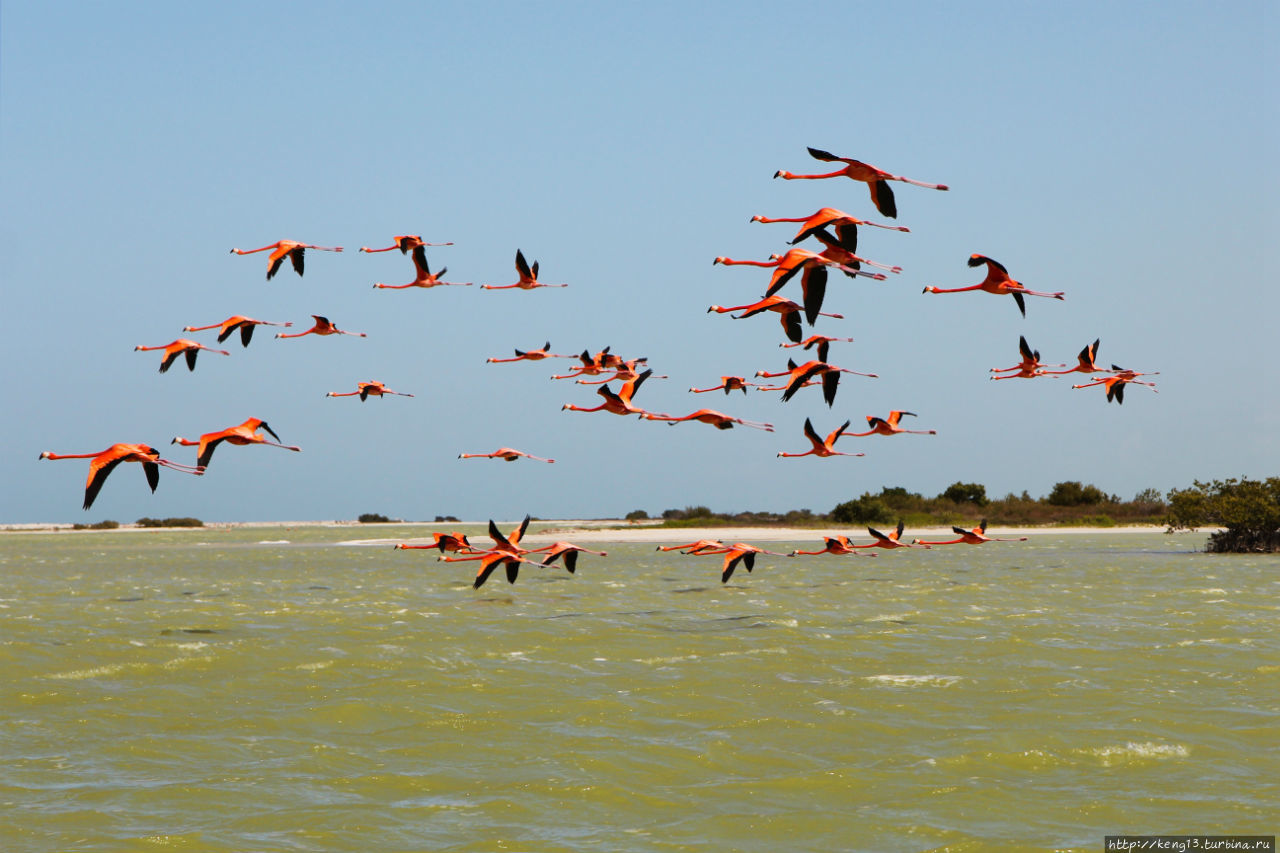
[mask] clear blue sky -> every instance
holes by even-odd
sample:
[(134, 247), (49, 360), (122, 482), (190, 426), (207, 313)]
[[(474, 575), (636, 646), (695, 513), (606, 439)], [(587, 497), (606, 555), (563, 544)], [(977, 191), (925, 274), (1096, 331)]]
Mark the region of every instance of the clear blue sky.
[[(726, 511), (830, 507), (887, 485), (935, 495), (955, 481), (984, 483), (990, 495), (1047, 493), (1057, 481), (1080, 480), (1121, 496), (1213, 478), (1280, 474), (1277, 262), (1277, 73), (1275, 4), (1247, 3), (600, 4), (84, 4), (6, 2), (0, 13), (4, 390), (0, 522), (31, 522), (195, 516), (211, 521), (341, 519), (372, 511), (406, 519), (604, 516), (702, 503)], [(862, 229), (861, 254), (905, 268), (883, 284), (834, 276), (818, 331), (857, 339), (834, 347), (830, 360), (882, 378), (845, 377), (832, 410), (810, 389), (784, 405), (776, 394), (690, 395), (686, 389), (786, 363), (773, 316), (734, 321), (705, 308), (758, 299), (769, 277), (764, 269), (712, 267), (714, 256), (760, 258), (784, 249), (790, 226), (748, 223), (751, 215), (801, 216), (827, 205), (877, 219), (861, 183), (771, 181), (775, 170), (810, 171), (809, 145), (953, 188), (947, 193), (895, 184), (903, 234)], [(777, 425), (775, 434), (560, 411), (563, 403), (596, 404), (592, 389), (547, 379), (563, 362), (485, 364), (548, 340), (562, 353), (609, 346), (673, 378), (646, 384), (636, 403), (676, 415), (704, 406)], [(154, 496), (133, 464), (115, 471), (89, 514), (80, 509), (87, 463), (36, 461), (40, 451), (91, 452), (117, 442), (146, 442), (189, 464), (195, 452), (167, 442), (233, 425), (257, 415), (303, 453), (223, 446), (203, 479), (166, 471)], [(133, 352), (235, 314), (306, 325), (314, 312), (368, 336), (275, 340), (263, 327), (250, 347), (158, 374), (159, 354)], [(1071, 378), (988, 382), (988, 369), (1015, 363), (1020, 333), (1051, 362), (1066, 362), (1100, 336), (1100, 362), (1159, 372), (1159, 394), (1132, 387), (1123, 406), (1105, 403), (1102, 389), (1070, 390)], [(453, 280), (510, 284), (518, 247), (564, 290), (486, 292), (471, 288), (376, 292), (371, 283), (411, 280), (407, 258), (355, 252), (407, 232), (457, 244), (428, 255)], [(805, 416), (821, 431), (905, 408), (939, 435), (845, 440), (865, 458), (777, 460), (776, 452), (803, 450)], [(1066, 302), (1029, 299), (1025, 321), (1007, 296), (921, 294), (924, 285), (964, 286), (982, 279), (964, 263), (972, 252), (994, 256), (1031, 289), (1066, 291)], [(284, 239), (347, 247), (345, 254), (311, 253), (304, 279), (287, 270), (265, 282), (265, 257), (228, 254)], [(557, 464), (456, 459), (505, 445), (557, 459)], [(371, 378), (416, 398), (326, 399)]]

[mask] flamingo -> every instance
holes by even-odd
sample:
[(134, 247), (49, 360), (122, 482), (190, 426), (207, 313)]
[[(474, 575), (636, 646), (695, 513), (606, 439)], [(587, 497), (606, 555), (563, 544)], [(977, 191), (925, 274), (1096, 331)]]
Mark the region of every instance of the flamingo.
[(657, 546), (656, 551), (680, 551), (685, 554), (696, 554), (707, 551), (717, 549), (722, 549), (725, 547), (722, 541), (717, 539), (702, 539), (695, 542), (681, 545), (661, 546)]
[[(373, 289), (404, 289), (413, 287), (424, 288), (430, 288), (440, 286), (472, 286), (471, 282), (462, 283), (442, 281), (440, 277), (447, 273), (447, 267), (442, 267), (438, 273), (431, 273), (424, 249), (424, 245), (453, 245), (451, 244), (427, 244), (419, 242), (412, 250), (412, 258), (415, 268), (416, 275), (414, 281), (401, 285), (391, 285), (379, 282), (373, 285)], [(386, 251), (384, 250), (371, 250), (362, 248), (362, 251)]]
[[(752, 216), (751, 222), (771, 223), (786, 222), (803, 224), (794, 238), (789, 242), (793, 245), (797, 244), (826, 226), (853, 226), (856, 239), (856, 226), (863, 225), (902, 232), (909, 232), (909, 228), (902, 226), (887, 225), (858, 218), (835, 208), (823, 207), (809, 217), (783, 218), (770, 218), (760, 215)], [(856, 244), (849, 249), (856, 250)]]
[[(580, 366), (563, 375), (552, 375), (551, 380), (573, 378), (587, 375), (596, 376), (610, 369), (616, 370), (625, 363), (620, 356), (609, 353), (610, 347), (607, 347), (592, 356), (587, 349), (577, 356), (580, 362)], [(642, 363), (647, 361), (647, 356), (630, 360), (636, 363)]]
[(645, 413), (641, 415), (642, 419), (667, 421), (670, 426), (678, 422), (695, 420), (712, 425), (721, 430), (731, 429), (736, 424), (771, 432), (775, 429), (772, 424), (750, 421), (739, 418), (735, 418), (714, 410), (703, 408), (681, 417), (654, 413)]
[(521, 451), (506, 447), (502, 447), (491, 453), (475, 454), (477, 453), (463, 453), (459, 455), (458, 459), (475, 458), (498, 458), (508, 462), (513, 462), (520, 458), (528, 458), (537, 461), (541, 461), (549, 463), (555, 463), (554, 459), (539, 457)]
[(908, 543), (900, 540), (904, 529), (904, 523), (900, 520), (895, 530), (887, 535), (871, 527), (867, 528), (868, 532), (876, 541), (864, 547), (874, 547), (888, 549), (922, 547), (927, 549), (930, 543), (922, 543), (915, 541)]
[(800, 346), (807, 350), (811, 349), (814, 345), (829, 344), (832, 342), (854, 342), (854, 338), (839, 338), (816, 334), (808, 337), (801, 341), (796, 341), (784, 343), (780, 343), (778, 347), (788, 348)]
[(688, 392), (695, 393), (705, 393), (719, 390), (723, 390), (727, 397), (732, 390), (741, 390), (745, 396), (747, 387), (759, 387), (757, 383), (747, 382), (745, 378), (740, 376), (720, 376), (721, 383), (717, 385), (707, 388), (699, 388), (691, 387)]
[(198, 352), (204, 350), (224, 355), (231, 355), (228, 351), (211, 348), (197, 342), (185, 339), (179, 339), (165, 345), (155, 346), (137, 345), (134, 351), (145, 351), (164, 350), (164, 355), (158, 372), (164, 373), (170, 368), (179, 355), (184, 355), (189, 371), (194, 371)]
[(341, 330), (331, 323), (327, 318), (320, 315), (311, 315), (315, 321), (313, 327), (300, 333), (276, 333), (275, 338), (296, 338), (311, 334), (326, 336), (335, 334), (367, 337), (366, 333), (358, 333)]
[(823, 396), (829, 407), (833, 406), (841, 372), (877, 378), (875, 374), (863, 373), (829, 364), (822, 357), (826, 352), (820, 345), (820, 358), (796, 365), (793, 359), (788, 359), (786, 371), (775, 372), (757, 371), (756, 376), (766, 378), (789, 376), (781, 401), (788, 402), (800, 388), (805, 387), (812, 380), (820, 377), (823, 389)]
[(792, 551), (788, 556), (807, 555), (821, 555), (825, 554), (840, 555), (858, 555), (857, 549), (864, 549), (874, 547), (874, 544), (860, 545), (854, 545), (845, 535), (838, 535), (834, 537), (824, 537), (824, 548), (820, 550), (809, 551), (796, 549)]
[(857, 160), (839, 157), (822, 150), (808, 147), (809, 154), (816, 159), (826, 162), (841, 162), (846, 164), (843, 168), (824, 174), (800, 175), (781, 170), (775, 173), (774, 178), (783, 178), (784, 180), (833, 178), (842, 176), (867, 183), (870, 191), (872, 202), (881, 214), (890, 218), (897, 218), (897, 210), (893, 192), (887, 181), (899, 181), (927, 188), (945, 191), (949, 189), (948, 185), (927, 183), (889, 173), (878, 168)]
[(912, 544), (930, 546), (939, 545), (964, 544), (979, 545), (987, 542), (998, 541), (1002, 542), (1011, 541), (1028, 541), (1027, 537), (1008, 538), (988, 537), (984, 534), (988, 523), (984, 518), (979, 525), (971, 530), (966, 530), (957, 526), (952, 527), (953, 531), (958, 534), (958, 538), (952, 540), (928, 542), (920, 539), (913, 540)]
[(802, 453), (794, 453), (780, 452), (776, 455), (780, 458), (796, 458), (810, 455), (814, 455), (822, 458), (838, 455), (851, 456), (864, 456), (864, 453), (847, 453), (836, 451), (833, 446), (850, 424), (849, 420), (827, 435), (825, 439), (821, 438), (814, 429), (809, 418), (806, 418), (804, 425), (804, 433), (812, 446), (810, 450)]
[[(616, 367), (613, 376), (593, 381), (578, 379), (575, 384), (590, 385), (600, 385), (616, 380), (624, 382), (638, 378), (637, 368), (643, 366), (643, 362), (647, 361), (647, 358), (626, 360)], [(669, 379), (668, 375), (650, 375), (650, 379)]]
[(235, 315), (219, 323), (199, 327), (187, 326), (183, 327), (182, 331), (187, 332), (201, 331), (214, 328), (221, 328), (216, 341), (222, 343), (239, 328), (242, 347), (248, 347), (256, 325), (264, 325), (288, 327), (292, 326), (292, 322), (274, 322), (257, 320), (240, 315)]
[(357, 391), (338, 393), (340, 392), (327, 392), (326, 397), (338, 397), (359, 396), (362, 403), (370, 396), (382, 397), (386, 395), (393, 395), (413, 397), (411, 393), (396, 392), (385, 387), (384, 383), (376, 381), (363, 381), (358, 383)]
[(1158, 393), (1154, 383), (1138, 380), (1137, 377), (1147, 375), (1159, 375), (1159, 372), (1149, 373), (1143, 373), (1121, 368), (1113, 364), (1111, 370), (1116, 371), (1114, 375), (1082, 384), (1075, 384), (1070, 387), (1074, 389), (1103, 385), (1106, 391), (1107, 403), (1113, 400), (1119, 404), (1123, 404), (1124, 387), (1129, 384), (1137, 384), (1151, 387), (1154, 392)]
[(449, 562), (478, 560), (481, 564), (472, 586), (479, 589), (498, 566), (505, 566), (508, 581), (513, 584), (517, 578), (520, 562), (532, 562), (523, 556), (531, 552), (520, 547), (519, 543), (527, 529), (530, 521), (530, 516), (526, 515), (521, 525), (505, 538), (491, 518), (489, 522), (489, 536), (495, 541), (495, 548), (486, 550), (476, 550), (474, 555), (459, 557), (441, 556), (439, 560)]
[(526, 261), (520, 249), (516, 252), (515, 264), (519, 277), (516, 283), (509, 285), (496, 286), (492, 285), (480, 285), (481, 289), (492, 290), (517, 288), (527, 290), (543, 287), (567, 287), (567, 284), (544, 284), (537, 280), (539, 262), (535, 261), (531, 267)]
[(1003, 376), (990, 376), (991, 380), (1018, 378), (1032, 378), (1046, 374), (1045, 367), (1065, 367), (1065, 364), (1044, 365), (1039, 360), (1040, 356), (1038, 351), (1033, 351), (1028, 344), (1024, 336), (1020, 336), (1019, 343), (1019, 349), (1022, 359), (1019, 364), (1008, 368), (993, 368), (988, 372), (995, 373), (1006, 373), (1010, 371), (1015, 371)]
[(374, 249), (366, 247), (360, 247), (358, 251), (366, 253), (378, 253), (399, 249), (402, 254), (425, 247), (452, 246), (454, 242), (430, 243), (423, 242), (421, 235), (400, 235), (393, 238), (394, 242), (391, 246), (380, 249)]
[(343, 247), (325, 247), (284, 240), (256, 249), (250, 250), (232, 249), (231, 254), (246, 255), (268, 250), (273, 250), (268, 258), (269, 264), (266, 277), (269, 281), (280, 268), (285, 258), (289, 258), (295, 270), (299, 276), (303, 276), (305, 249), (311, 249), (338, 252), (343, 252)]
[(1022, 284), (1010, 278), (1007, 269), (1000, 263), (983, 255), (973, 254), (967, 262), (970, 267), (976, 267), (986, 264), (988, 269), (986, 278), (978, 284), (966, 287), (944, 289), (933, 286), (925, 286), (923, 293), (950, 293), (979, 290), (998, 295), (1011, 294), (1024, 318), (1026, 317), (1024, 295), (1029, 295), (1064, 300), (1065, 296), (1064, 292), (1041, 292), (1029, 290)]
[(870, 428), (867, 432), (857, 433), (845, 433), (843, 437), (861, 437), (876, 434), (889, 436), (904, 433), (936, 435), (936, 430), (908, 430), (898, 426), (902, 416), (907, 415), (915, 417), (916, 413), (894, 410), (884, 419), (874, 416), (865, 416)]
[(39, 459), (91, 459), (84, 496), (83, 509), (89, 510), (108, 476), (120, 462), (141, 462), (150, 489), (154, 493), (159, 481), (159, 470), (161, 466), (188, 473), (196, 474), (201, 473), (200, 469), (161, 458), (158, 450), (145, 444), (135, 444), (117, 443), (100, 452), (84, 454), (61, 454), (46, 452), (40, 453)]
[(474, 553), (476, 549), (472, 547), (465, 534), (459, 532), (441, 533), (432, 533), (433, 542), (429, 544), (418, 545), (403, 543), (396, 545), (395, 549), (405, 550), (414, 549), (438, 549), (443, 555), (445, 551), (463, 553)]
[(722, 570), (722, 583), (727, 583), (740, 562), (749, 572), (753, 571), (756, 554), (763, 554), (777, 556), (790, 556), (790, 555), (770, 551), (745, 543), (738, 542), (732, 545), (718, 549), (709, 549), (701, 551), (696, 555), (724, 554), (724, 560)]
[(539, 565), (548, 566), (562, 558), (564, 566), (568, 572), (572, 574), (576, 572), (576, 564), (579, 553), (588, 553), (603, 557), (607, 557), (607, 552), (593, 550), (562, 541), (536, 549), (531, 549), (528, 553), (539, 553), (546, 552), (546, 556)]
[(1061, 371), (1042, 371), (1047, 375), (1061, 375), (1076, 372), (1088, 374), (1106, 371), (1096, 366), (1096, 360), (1097, 352), (1100, 345), (1100, 339), (1096, 339), (1093, 343), (1084, 347), (1077, 356), (1077, 366)]
[[(230, 444), (242, 446), (252, 444), (270, 445), (297, 452), (302, 448), (279, 443), (279, 438), (263, 420), (251, 417), (239, 425), (201, 435), (198, 441), (178, 437), (172, 438), (171, 443), (186, 446), (197, 446), (197, 465), (201, 473), (209, 465), (214, 451), (223, 440)], [(258, 430), (260, 429), (272, 436), (276, 441), (267, 440)]]
[(493, 357), (486, 359), (486, 363), (505, 363), (526, 360), (535, 361), (550, 358), (575, 358), (579, 356), (571, 355), (554, 354), (549, 352), (550, 344), (548, 340), (542, 348), (528, 351), (514, 350), (515, 354), (515, 358), (499, 358)]
[[(793, 342), (800, 342), (801, 338), (800, 305), (777, 295), (771, 295), (751, 304), (726, 307), (712, 304), (706, 312), (726, 313), (741, 310), (742, 314), (733, 317), (733, 319), (743, 319), (767, 310), (778, 313), (786, 337)], [(821, 313), (821, 315), (844, 320), (843, 314)]]
[(827, 266), (834, 266), (852, 276), (860, 275), (881, 280), (886, 278), (882, 274), (865, 272), (805, 249), (793, 248), (782, 255), (774, 254), (766, 261), (736, 260), (721, 256), (714, 259), (713, 264), (734, 265), (748, 265), (775, 268), (764, 296), (772, 296), (798, 272), (803, 271), (801, 282), (803, 304), (807, 321), (812, 325), (820, 314), (821, 305), (825, 297), (827, 278)]
[(599, 406), (586, 408), (570, 404), (563, 404), (562, 410), (585, 412), (606, 411), (619, 415), (644, 415), (649, 413), (631, 403), (631, 399), (652, 371), (647, 370), (634, 379), (624, 383), (616, 394), (607, 385), (597, 388), (596, 393), (606, 401)]

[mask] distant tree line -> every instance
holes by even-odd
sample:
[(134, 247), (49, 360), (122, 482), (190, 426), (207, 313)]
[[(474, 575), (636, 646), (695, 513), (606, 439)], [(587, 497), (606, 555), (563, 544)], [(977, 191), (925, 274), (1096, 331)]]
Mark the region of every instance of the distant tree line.
[[(759, 512), (717, 512), (704, 505), (665, 510), (661, 516), (667, 526), (701, 526), (710, 524), (817, 526), (833, 524), (858, 525), (892, 524), (902, 519), (908, 526), (947, 526), (975, 522), (983, 518), (996, 525), (1064, 525), (1104, 527), (1132, 524), (1166, 524), (1169, 507), (1157, 488), (1144, 489), (1128, 501), (1076, 480), (1057, 483), (1046, 497), (1033, 498), (1025, 491), (1020, 495), (1010, 494), (995, 500), (988, 498), (983, 484), (956, 482), (935, 497), (927, 497), (902, 487), (885, 487), (877, 494), (868, 493), (840, 503), (823, 515), (804, 508), (783, 513)], [(642, 509), (628, 514), (629, 520), (649, 517)]]

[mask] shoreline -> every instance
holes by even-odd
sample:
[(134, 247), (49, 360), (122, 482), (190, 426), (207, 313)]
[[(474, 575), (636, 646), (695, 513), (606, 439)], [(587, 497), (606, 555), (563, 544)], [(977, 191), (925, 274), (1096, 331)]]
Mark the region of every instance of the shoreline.
[[(552, 519), (532, 522), (525, 541), (543, 543), (561, 540), (588, 542), (652, 543), (682, 542), (713, 538), (729, 541), (820, 541), (827, 536), (850, 532), (839, 527), (663, 527), (657, 522), (629, 522), (619, 519)], [(429, 533), (397, 537), (380, 536), (378, 532), (391, 527), (425, 528), (430, 532), (451, 530), (461, 527), (486, 526), (488, 521), (366, 523), (355, 521), (208, 522), (201, 527), (140, 527), (134, 524), (122, 524), (117, 528), (102, 530), (74, 529), (72, 524), (0, 524), (0, 532), (52, 534), (71, 533), (143, 533), (169, 531), (214, 532), (227, 530), (312, 528), (358, 530), (365, 534), (359, 537), (360, 542), (403, 542), (417, 544), (430, 539)], [(1131, 533), (1166, 533), (1164, 525), (1132, 525), (1111, 527), (1059, 526), (988, 527), (988, 533), (993, 536), (1076, 535), (1105, 535)], [(932, 526), (908, 530), (910, 537), (935, 537), (953, 534), (950, 526)], [(518, 525), (518, 521), (497, 522), (503, 530)], [(1183, 534), (1202, 535), (1211, 531), (1207, 528), (1197, 532), (1179, 531)]]

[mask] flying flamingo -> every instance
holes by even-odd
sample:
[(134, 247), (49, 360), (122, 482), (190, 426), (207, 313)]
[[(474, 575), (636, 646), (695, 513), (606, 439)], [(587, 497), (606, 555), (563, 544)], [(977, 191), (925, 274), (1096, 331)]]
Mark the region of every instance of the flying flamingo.
[(724, 561), (722, 571), (722, 583), (727, 583), (740, 562), (749, 572), (753, 571), (756, 554), (763, 554), (777, 556), (790, 556), (790, 555), (770, 551), (745, 543), (739, 542), (727, 547), (700, 551), (697, 555), (724, 554)]
[(579, 356), (571, 355), (554, 354), (549, 352), (550, 344), (548, 340), (542, 348), (528, 351), (514, 350), (515, 354), (515, 358), (499, 358), (493, 357), (486, 359), (486, 363), (505, 363), (525, 360), (534, 361), (550, 358), (576, 358)]
[(358, 251), (366, 253), (378, 253), (399, 249), (402, 254), (425, 247), (452, 246), (454, 242), (432, 243), (424, 243), (420, 235), (400, 235), (393, 238), (394, 242), (391, 246), (380, 249), (373, 249), (366, 247), (360, 247)]
[(539, 282), (537, 278), (539, 266), (537, 260), (530, 266), (526, 261), (521, 250), (517, 249), (515, 264), (519, 277), (516, 283), (509, 285), (496, 286), (492, 285), (480, 285), (481, 289), (493, 290), (498, 289), (508, 289), (517, 288), (527, 290), (543, 287), (567, 287), (567, 284), (546, 284)]
[(231, 355), (228, 351), (211, 348), (194, 341), (185, 339), (179, 339), (165, 345), (155, 346), (147, 346), (139, 345), (135, 347), (135, 351), (145, 351), (164, 350), (164, 355), (158, 372), (164, 373), (170, 368), (179, 355), (184, 355), (189, 371), (194, 370), (198, 353), (201, 349), (225, 355)]
[(834, 266), (850, 275), (860, 275), (881, 280), (886, 278), (882, 274), (865, 272), (805, 249), (793, 248), (782, 255), (774, 254), (766, 261), (736, 260), (721, 256), (714, 259), (713, 264), (734, 265), (750, 265), (774, 269), (765, 297), (772, 296), (798, 272), (804, 271), (801, 279), (802, 299), (807, 320), (811, 326), (820, 314), (821, 305), (825, 297), (827, 278), (827, 266)]
[(936, 430), (908, 430), (898, 426), (902, 416), (907, 415), (915, 417), (916, 413), (894, 410), (884, 419), (874, 416), (865, 416), (869, 426), (869, 431), (860, 433), (845, 433), (843, 437), (860, 437), (876, 434), (889, 436), (903, 433), (936, 435)]
[(522, 457), (554, 464), (554, 459), (539, 457), (510, 448), (502, 447), (491, 453), (475, 454), (477, 453), (463, 453), (459, 455), (458, 459), (475, 458), (498, 458), (508, 462), (512, 462)]
[[(726, 307), (712, 304), (706, 312), (726, 313), (741, 310), (742, 314), (732, 317), (732, 319), (743, 319), (765, 311), (772, 311), (779, 314), (782, 327), (787, 338), (794, 342), (800, 342), (802, 333), (800, 315), (802, 306), (775, 294), (750, 304)], [(821, 313), (821, 315), (843, 320), (843, 315), (832, 313)]]
[(875, 545), (854, 545), (844, 534), (833, 537), (824, 537), (824, 548), (820, 550), (807, 551), (798, 549), (791, 552), (788, 556), (807, 555), (821, 555), (825, 554), (840, 555), (858, 555), (857, 549), (863, 549), (873, 547)]
[(243, 347), (248, 347), (256, 325), (262, 325), (292, 327), (292, 322), (272, 322), (253, 319), (239, 315), (235, 315), (219, 323), (199, 327), (185, 326), (181, 331), (188, 332), (200, 331), (215, 328), (221, 328), (216, 341), (222, 343), (238, 329)]
[(739, 418), (735, 418), (714, 410), (704, 408), (695, 411), (687, 415), (678, 417), (664, 414), (652, 413), (645, 413), (640, 416), (644, 419), (666, 421), (670, 425), (684, 421), (698, 421), (712, 425), (721, 430), (731, 429), (736, 424), (771, 432), (775, 429), (772, 424), (750, 421)]
[(476, 550), (471, 545), (465, 534), (459, 532), (441, 533), (432, 533), (433, 543), (419, 545), (400, 543), (394, 547), (401, 550), (415, 549), (438, 549), (442, 554), (445, 552), (472, 553)]
[(489, 535), (495, 542), (495, 548), (484, 550), (476, 550), (474, 555), (459, 557), (441, 556), (439, 560), (448, 562), (465, 561), (480, 561), (481, 565), (472, 586), (478, 589), (499, 566), (505, 566), (508, 583), (514, 583), (518, 575), (519, 563), (524, 562), (533, 562), (523, 556), (531, 552), (518, 545), (528, 527), (530, 518), (527, 514), (520, 527), (507, 536), (503, 536), (491, 519), (489, 523)]
[(786, 180), (835, 178), (842, 176), (867, 183), (873, 203), (881, 214), (890, 218), (897, 218), (897, 210), (893, 192), (887, 181), (900, 181), (927, 188), (945, 191), (949, 189), (948, 185), (927, 183), (888, 173), (878, 168), (854, 159), (838, 157), (825, 151), (809, 147), (808, 151), (813, 158), (826, 162), (841, 162), (847, 164), (842, 168), (830, 173), (807, 175), (798, 175), (782, 170), (775, 173), (774, 178), (782, 178)]
[(299, 276), (303, 276), (305, 249), (312, 249), (337, 252), (343, 252), (343, 247), (326, 247), (283, 240), (260, 248), (251, 250), (232, 249), (231, 253), (245, 255), (268, 250), (273, 250), (268, 258), (269, 264), (266, 277), (269, 281), (280, 268), (285, 258), (289, 258), (295, 270)]
[[(624, 382), (638, 378), (637, 368), (642, 366), (648, 357), (640, 359), (632, 359), (624, 361), (614, 369), (615, 373), (610, 377), (598, 380), (590, 381), (582, 379), (577, 379), (576, 384), (591, 385), (600, 385), (616, 380)], [(668, 375), (652, 375), (648, 378), (657, 379), (669, 379)]]
[(1084, 347), (1077, 356), (1078, 362), (1076, 366), (1067, 370), (1057, 371), (1042, 371), (1047, 375), (1061, 375), (1076, 372), (1087, 374), (1105, 372), (1105, 368), (1099, 368), (1096, 364), (1097, 351), (1100, 345), (1100, 339), (1096, 339), (1093, 343)]
[(984, 518), (979, 525), (971, 530), (966, 530), (955, 525), (951, 529), (960, 537), (952, 540), (928, 542), (918, 539), (913, 540), (913, 545), (923, 545), (930, 546), (937, 545), (966, 544), (979, 545), (986, 542), (999, 541), (1028, 541), (1027, 537), (1010, 538), (988, 537), (985, 534), (987, 523)]
[(904, 529), (904, 523), (900, 520), (895, 530), (887, 535), (871, 527), (867, 528), (868, 532), (876, 541), (872, 544), (860, 547), (874, 547), (886, 549), (922, 547), (927, 549), (929, 544), (937, 543), (922, 543), (917, 540), (910, 543), (902, 542), (900, 538)]
[(366, 333), (358, 333), (340, 330), (325, 317), (318, 315), (311, 315), (315, 322), (312, 328), (299, 333), (276, 333), (275, 338), (296, 338), (311, 334), (326, 336), (335, 334), (367, 337)]
[[(424, 244), (420, 243), (412, 249), (412, 258), (415, 268), (416, 275), (414, 281), (401, 285), (391, 285), (380, 282), (374, 284), (373, 288), (382, 289), (430, 288), (440, 286), (472, 286), (471, 282), (462, 283), (442, 281), (440, 277), (447, 273), (447, 267), (442, 267), (438, 273), (431, 273), (423, 246), (436, 244)], [(386, 251), (384, 250), (374, 250), (362, 249), (362, 251)]]
[(837, 455), (854, 456), (864, 456), (864, 453), (847, 453), (836, 451), (834, 447), (835, 443), (849, 425), (849, 420), (827, 435), (825, 439), (821, 438), (814, 429), (809, 418), (806, 418), (804, 425), (804, 434), (811, 444), (811, 449), (802, 453), (796, 453), (778, 452), (777, 457), (795, 458), (812, 455), (823, 458)]
[[(910, 232), (908, 227), (887, 225), (861, 219), (834, 208), (824, 207), (808, 217), (784, 218), (770, 218), (759, 215), (751, 217), (751, 222), (771, 223), (786, 222), (803, 224), (790, 244), (797, 244), (826, 226), (853, 226), (864, 225), (902, 232)], [(855, 252), (856, 244), (849, 249)]]
[(692, 543), (687, 543), (682, 545), (660, 546), (655, 547), (657, 551), (680, 551), (685, 554), (696, 554), (707, 551), (718, 549), (722, 549), (725, 547), (722, 541), (717, 539), (703, 539)]
[(42, 452), (38, 459), (91, 459), (84, 496), (83, 509), (88, 511), (110, 473), (122, 462), (141, 462), (150, 489), (154, 493), (159, 481), (159, 470), (161, 466), (188, 473), (196, 474), (201, 473), (200, 469), (161, 458), (158, 450), (145, 444), (133, 444), (117, 443), (98, 453), (78, 454), (58, 454), (51, 452)]
[[(592, 356), (587, 349), (577, 356), (581, 365), (572, 369), (569, 373), (562, 375), (552, 375), (551, 379), (563, 379), (579, 377), (584, 375), (597, 376), (610, 369), (616, 369), (625, 363), (620, 356), (609, 353), (610, 347), (606, 347)], [(647, 356), (631, 360), (636, 363), (647, 362)]]
[(814, 345), (828, 344), (832, 342), (854, 342), (854, 338), (838, 338), (815, 334), (804, 339), (805, 340), (785, 343), (780, 343), (779, 346), (785, 348), (800, 346), (806, 350), (811, 349)]
[(396, 392), (385, 387), (384, 383), (376, 381), (363, 381), (358, 383), (357, 391), (350, 392), (327, 392), (326, 397), (336, 397), (359, 396), (362, 403), (370, 396), (382, 397), (386, 395), (393, 395), (413, 397), (411, 393)]
[(588, 553), (603, 557), (607, 557), (607, 552), (590, 550), (567, 542), (557, 542), (537, 549), (531, 549), (528, 553), (539, 553), (546, 552), (546, 556), (539, 565), (548, 566), (562, 558), (564, 566), (569, 573), (575, 573), (578, 553)]
[(970, 267), (976, 267), (986, 264), (988, 269), (986, 278), (978, 284), (966, 287), (944, 289), (933, 286), (925, 286), (923, 293), (949, 293), (980, 290), (997, 295), (1012, 294), (1023, 317), (1026, 317), (1024, 295), (1029, 295), (1064, 300), (1065, 296), (1064, 292), (1041, 292), (1029, 290), (1019, 282), (1010, 278), (1007, 269), (1000, 263), (982, 255), (973, 254), (967, 262)]
[(586, 408), (570, 404), (563, 404), (562, 410), (585, 412), (606, 411), (619, 415), (644, 415), (648, 413), (644, 410), (632, 404), (631, 399), (642, 384), (648, 378), (652, 371), (647, 370), (635, 379), (624, 383), (616, 394), (607, 385), (597, 388), (596, 393), (606, 401), (599, 406)]
[[(297, 452), (302, 448), (279, 443), (279, 438), (263, 420), (255, 418), (250, 418), (239, 425), (201, 435), (198, 441), (178, 437), (172, 438), (171, 443), (186, 446), (197, 446), (197, 463), (200, 474), (209, 465), (214, 451), (223, 440), (230, 444), (242, 446), (252, 444), (270, 445)], [(260, 429), (272, 436), (276, 441), (267, 440), (258, 430)]]
[(717, 385), (707, 388), (697, 388), (691, 387), (688, 392), (695, 393), (705, 393), (719, 390), (723, 390), (727, 397), (732, 390), (741, 390), (745, 396), (747, 387), (759, 387), (757, 383), (753, 383), (747, 382), (745, 378), (740, 376), (720, 376), (721, 383)]
[(1149, 373), (1143, 373), (1121, 368), (1113, 364), (1111, 370), (1116, 371), (1114, 375), (1082, 384), (1071, 385), (1072, 389), (1091, 387), (1097, 385), (1104, 385), (1106, 392), (1107, 403), (1113, 400), (1119, 404), (1123, 404), (1124, 387), (1129, 384), (1137, 384), (1151, 387), (1154, 392), (1158, 393), (1154, 383), (1138, 380), (1137, 377), (1147, 375), (1159, 375), (1159, 372)]
[[(841, 372), (877, 378), (875, 374), (868, 374), (832, 365), (821, 359), (797, 365), (789, 358), (786, 371), (775, 372), (757, 371), (756, 376), (766, 378), (789, 376), (781, 401), (788, 402), (800, 388), (805, 387), (812, 379), (821, 378), (824, 399), (830, 407), (834, 404)], [(820, 347), (820, 353), (824, 354)]]
[(1028, 344), (1024, 336), (1020, 336), (1019, 343), (1019, 349), (1022, 359), (1020, 363), (1008, 368), (993, 368), (989, 372), (994, 373), (1008, 373), (1008, 375), (1000, 376), (990, 376), (991, 380), (1018, 378), (1032, 378), (1046, 374), (1045, 367), (1065, 367), (1065, 364), (1044, 365), (1039, 360), (1040, 356), (1038, 351), (1033, 351)]

